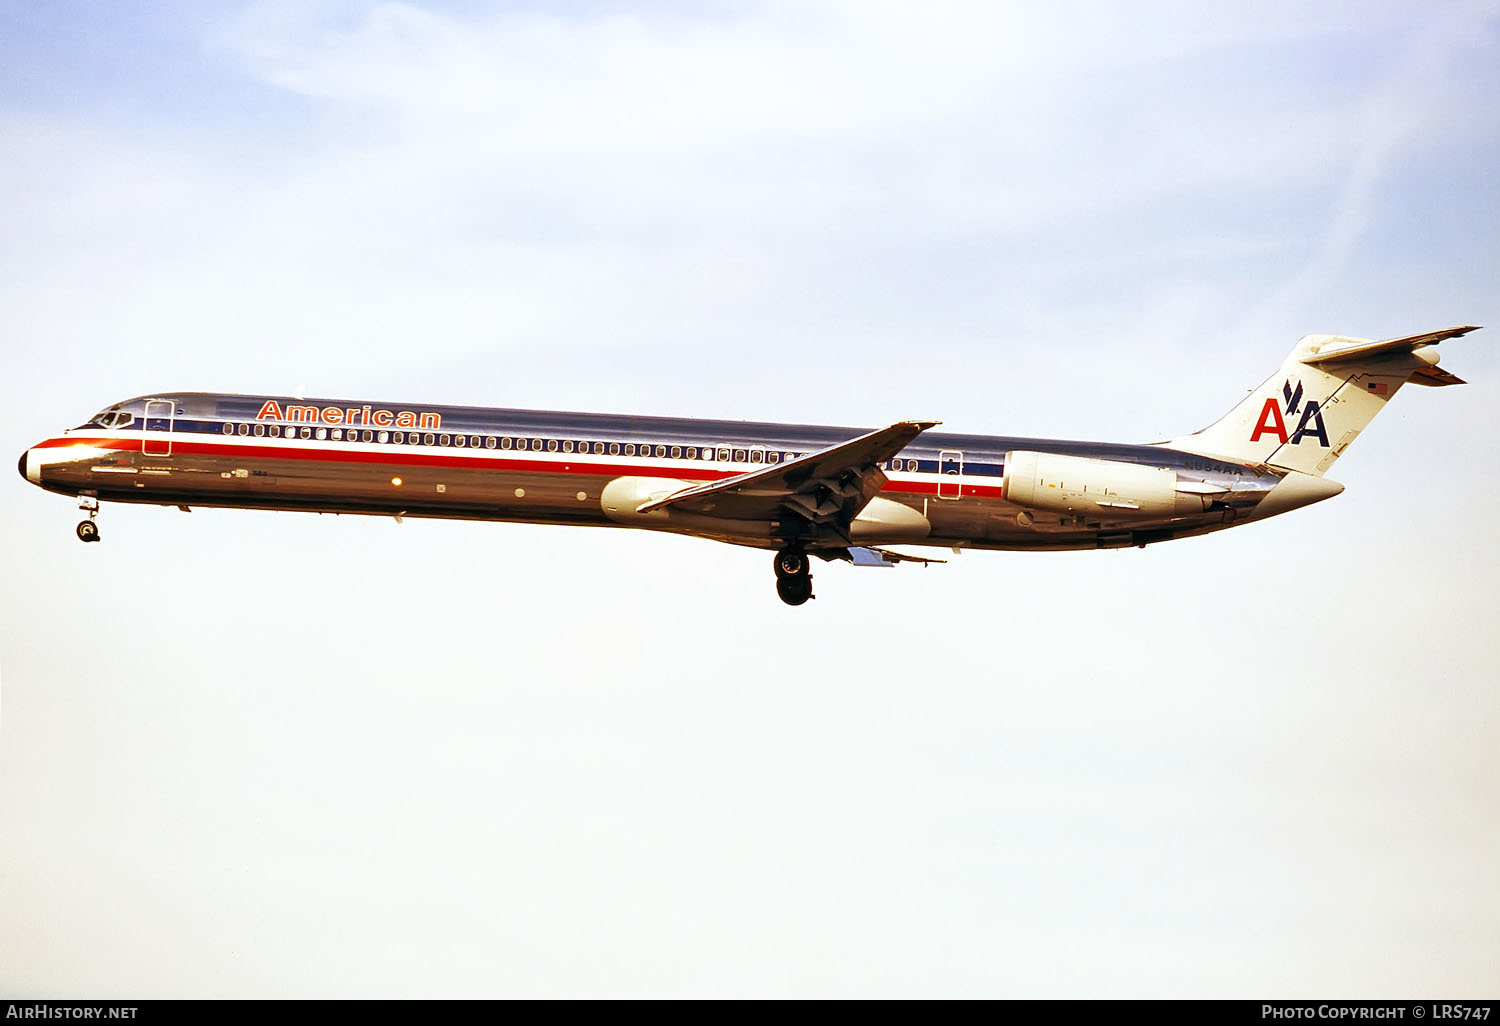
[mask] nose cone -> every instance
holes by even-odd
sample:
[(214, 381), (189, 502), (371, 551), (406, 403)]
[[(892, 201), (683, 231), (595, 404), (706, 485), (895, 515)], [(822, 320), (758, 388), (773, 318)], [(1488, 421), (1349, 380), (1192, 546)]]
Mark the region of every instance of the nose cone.
[(32, 457), (32, 450), (27, 450), (22, 453), (18, 462), (18, 470), (22, 477), (35, 484), (41, 484), (40, 467), (36, 465)]

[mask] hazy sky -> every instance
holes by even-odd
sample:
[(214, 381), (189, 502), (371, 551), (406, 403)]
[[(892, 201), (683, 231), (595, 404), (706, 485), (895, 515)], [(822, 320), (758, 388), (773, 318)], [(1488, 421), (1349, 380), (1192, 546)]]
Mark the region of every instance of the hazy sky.
[(1122, 553), (968, 553), (929, 569), (815, 568), (817, 602), (782, 606), (765, 552), (633, 532), (107, 505), (98, 546), (77, 543), (73, 503), (9, 477), (0, 504), (0, 996), (1211, 996), (1492, 997), (1500, 986), (1499, 545), (1490, 526), (1500, 502), (1500, 3), (683, 4), (39, 3), (0, 2), (0, 454), (12, 454), (124, 397), (185, 388), (876, 426), (929, 416), (953, 430), (1148, 442), (1203, 427), (1271, 371), (1304, 332), (1388, 337), (1466, 323), (1493, 327), (1440, 348), (1467, 388), (1405, 390), (1334, 470), (1342, 497), (1244, 530)]

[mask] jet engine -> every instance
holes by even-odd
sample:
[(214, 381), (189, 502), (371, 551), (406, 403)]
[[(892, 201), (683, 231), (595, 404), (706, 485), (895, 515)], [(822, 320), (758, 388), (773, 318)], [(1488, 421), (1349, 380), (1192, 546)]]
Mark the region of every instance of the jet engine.
[(1153, 466), (1030, 451), (1011, 451), (1006, 456), (1002, 495), (1008, 502), (1026, 509), (1105, 518), (1157, 518), (1203, 512), (1205, 505), (1202, 495), (1179, 493), (1176, 472)]

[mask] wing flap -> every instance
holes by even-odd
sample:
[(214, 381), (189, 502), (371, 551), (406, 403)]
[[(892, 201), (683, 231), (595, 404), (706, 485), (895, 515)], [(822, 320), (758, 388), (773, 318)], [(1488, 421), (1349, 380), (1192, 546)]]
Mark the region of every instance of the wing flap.
[(922, 556), (910, 555), (879, 546), (855, 546), (846, 550), (855, 566), (889, 567), (905, 562), (918, 563), (924, 566), (932, 564), (946, 564), (946, 560)]

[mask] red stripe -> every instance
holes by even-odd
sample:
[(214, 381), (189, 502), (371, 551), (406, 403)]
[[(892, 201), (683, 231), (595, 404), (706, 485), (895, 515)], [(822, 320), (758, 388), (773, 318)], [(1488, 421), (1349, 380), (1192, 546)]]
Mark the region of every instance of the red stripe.
[[(737, 477), (746, 472), (588, 462), (559, 463), (549, 460), (531, 460), (490, 454), (492, 450), (468, 450), (485, 454), (465, 457), (416, 453), (399, 446), (374, 452), (336, 448), (292, 448), (180, 440), (180, 436), (172, 436), (172, 454), (239, 457), (249, 459), (292, 459), (304, 461), (466, 469), (478, 469), (607, 476), (641, 476), (704, 482)], [(33, 448), (63, 448), (75, 446), (131, 452), (140, 452), (140, 438), (85, 438), (70, 436), (42, 441)], [(889, 482), (881, 491), (900, 494), (936, 496), (937, 482)], [(1002, 487), (963, 484), (962, 495), (1001, 497)], [(558, 456), (584, 455), (559, 453)]]

